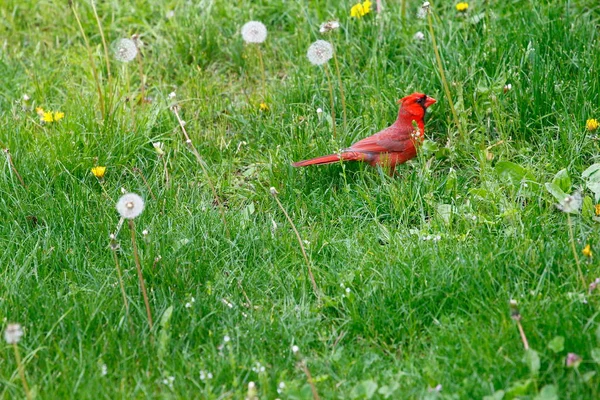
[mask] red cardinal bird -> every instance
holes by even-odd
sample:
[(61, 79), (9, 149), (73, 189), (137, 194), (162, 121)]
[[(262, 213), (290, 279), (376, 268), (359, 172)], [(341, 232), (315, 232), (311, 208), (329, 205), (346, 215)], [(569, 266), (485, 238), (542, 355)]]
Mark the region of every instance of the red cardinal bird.
[[(293, 167), (302, 167), (310, 165), (330, 164), (341, 161), (359, 161), (366, 162), (373, 166), (379, 165), (389, 167), (391, 174), (395, 169), (396, 165), (401, 164), (415, 157), (416, 153), (415, 142), (423, 139), (424, 131), (424, 116), (427, 108), (436, 102), (436, 100), (422, 93), (414, 93), (397, 101), (401, 105), (396, 122), (389, 127), (371, 136), (357, 142), (339, 154), (332, 154), (293, 163)], [(413, 122), (419, 127), (417, 133)]]

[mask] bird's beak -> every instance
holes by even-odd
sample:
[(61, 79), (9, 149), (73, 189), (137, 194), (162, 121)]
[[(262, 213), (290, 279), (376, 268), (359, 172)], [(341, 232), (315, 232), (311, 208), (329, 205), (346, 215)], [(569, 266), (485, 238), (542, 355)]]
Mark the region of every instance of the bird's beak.
[(425, 107), (428, 107), (434, 104), (437, 100), (431, 97), (427, 96), (425, 103)]

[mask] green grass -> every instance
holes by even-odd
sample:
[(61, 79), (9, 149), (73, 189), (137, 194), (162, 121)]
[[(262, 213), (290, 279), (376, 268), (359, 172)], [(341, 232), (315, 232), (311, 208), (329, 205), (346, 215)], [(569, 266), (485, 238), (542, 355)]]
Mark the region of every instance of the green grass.
[[(0, 141), (9, 151), (28, 188), (23, 188), (4, 157), (0, 177), (0, 327), (19, 321), (26, 331), (20, 344), (29, 383), (41, 398), (245, 398), (249, 382), (256, 382), (259, 398), (303, 399), (313, 397), (300, 361), (305, 359), (321, 398), (484, 398), (555, 398), (591, 399), (600, 397), (600, 296), (581, 287), (569, 241), (566, 215), (554, 208), (555, 199), (543, 188), (561, 168), (567, 170), (574, 188), (586, 188), (580, 173), (600, 159), (598, 140), (584, 128), (587, 118), (600, 118), (600, 7), (594, 0), (472, 2), (466, 18), (456, 14), (453, 3), (434, 2), (436, 35), (457, 109), (469, 135), (460, 141), (439, 77), (425, 21), (414, 18), (420, 1), (408, 1), (409, 20), (400, 19), (400, 2), (386, 1), (384, 13), (357, 20), (349, 18), (350, 1), (199, 1), (101, 1), (97, 6), (108, 43), (139, 32), (144, 42), (143, 59), (151, 103), (135, 107), (135, 125), (126, 97), (136, 98), (140, 82), (136, 64), (123, 66), (112, 59), (113, 97), (107, 120), (100, 119), (98, 98), (83, 40), (67, 2), (5, 0), (0, 7)], [(397, 99), (418, 90), (439, 99), (427, 117), (426, 136), (442, 148), (451, 134), (453, 147), (437, 154), (422, 154), (389, 177), (382, 170), (352, 164), (293, 169), (290, 162), (333, 152), (394, 122)], [(136, 221), (141, 260), (156, 326), (149, 332), (126, 225), (121, 231), (119, 256), (131, 309), (127, 319), (108, 239), (120, 220), (114, 206), (123, 188), (143, 195), (147, 208)], [(338, 139), (332, 140), (326, 77), (304, 57), (308, 46), (319, 37), (319, 23), (336, 17), (343, 27), (332, 36), (340, 60), (348, 109), (348, 131), (342, 129), (340, 99), (336, 100)], [(578, 253), (588, 242), (595, 254), (590, 263), (580, 254), (587, 283), (599, 277), (600, 233), (598, 223), (585, 211), (572, 217)], [(183, 140), (167, 94), (175, 90), (187, 129), (204, 160), (226, 210), (229, 238), (205, 176)], [(250, 19), (262, 20), (270, 31), (263, 50), (268, 81), (264, 100), (255, 49), (244, 45), (238, 29)], [(25, 398), (11, 346), (3, 343), (0, 360), (0, 398)], [(89, 2), (75, 2), (106, 89), (107, 81), (100, 36)], [(322, 296), (315, 298), (295, 234), (268, 190), (273, 185), (304, 241)], [(523, 327), (540, 363), (528, 362), (508, 300), (518, 299)], [(34, 107), (65, 112), (62, 122), (41, 125)], [(165, 183), (164, 166), (151, 144), (163, 141), (171, 185)], [(109, 167), (102, 186), (89, 170), (97, 164)], [(583, 358), (577, 369), (564, 366), (569, 351)], [(552, 350), (547, 346), (557, 335), (565, 338), (564, 348)], [(161, 316), (172, 306), (171, 320), (161, 325)], [(424, 42), (412, 40), (418, 30), (427, 34)], [(126, 92), (125, 67), (131, 78), (131, 92)], [(214, 378), (201, 380), (201, 371), (210, 372)], [(271, 110), (259, 112), (263, 99)], [(454, 209), (450, 219), (442, 210)]]

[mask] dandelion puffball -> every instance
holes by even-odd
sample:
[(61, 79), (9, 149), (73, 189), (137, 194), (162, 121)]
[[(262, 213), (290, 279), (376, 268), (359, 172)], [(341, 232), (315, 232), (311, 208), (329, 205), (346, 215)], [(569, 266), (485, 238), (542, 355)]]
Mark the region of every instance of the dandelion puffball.
[(4, 335), (5, 339), (8, 344), (14, 344), (18, 343), (23, 335), (23, 331), (21, 325), (19, 324), (8, 324), (8, 325), (4, 333)]
[(328, 62), (333, 56), (333, 46), (328, 42), (324, 40), (318, 40), (309, 46), (307, 53), (307, 56), (310, 62), (314, 65), (322, 65)]
[(137, 45), (132, 39), (122, 38), (115, 42), (113, 46), (115, 57), (118, 61), (125, 62), (129, 62), (135, 59), (137, 55), (138, 51)]
[(320, 33), (327, 33), (334, 30), (339, 28), (340, 26), (339, 22), (337, 21), (332, 20), (321, 24), (319, 29)]
[(241, 29), (241, 33), (244, 41), (248, 43), (261, 43), (265, 41), (267, 36), (267, 30), (266, 26), (262, 23), (258, 21), (250, 21), (243, 25)]
[(138, 195), (134, 193), (126, 193), (117, 201), (116, 208), (122, 218), (129, 219), (133, 219), (140, 215), (144, 208), (144, 200)]

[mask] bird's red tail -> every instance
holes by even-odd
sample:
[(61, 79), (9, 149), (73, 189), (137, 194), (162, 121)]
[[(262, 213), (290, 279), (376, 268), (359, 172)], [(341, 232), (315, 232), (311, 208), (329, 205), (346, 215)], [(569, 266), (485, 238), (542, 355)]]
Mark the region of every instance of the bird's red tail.
[(364, 154), (359, 153), (355, 152), (347, 152), (349, 153), (336, 154), (332, 154), (319, 157), (307, 160), (292, 163), (292, 166), (297, 167), (302, 167), (312, 165), (316, 165), (329, 164), (341, 161), (359, 161), (364, 159)]

